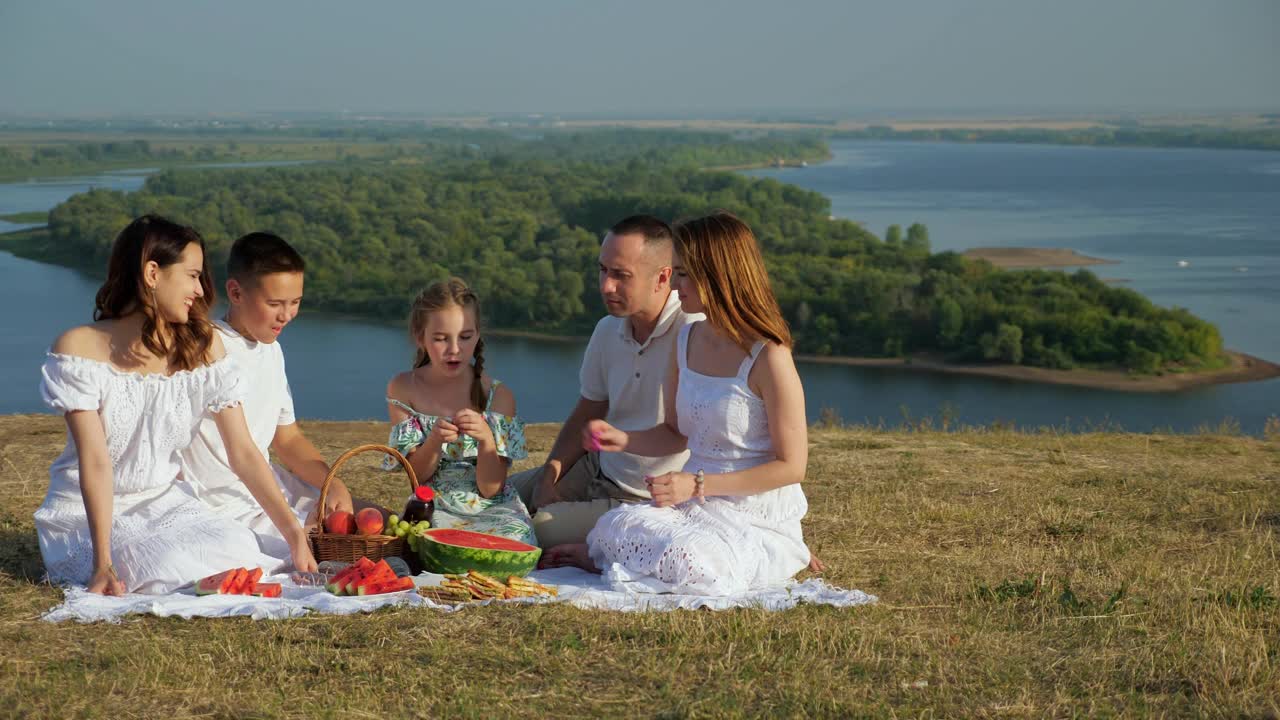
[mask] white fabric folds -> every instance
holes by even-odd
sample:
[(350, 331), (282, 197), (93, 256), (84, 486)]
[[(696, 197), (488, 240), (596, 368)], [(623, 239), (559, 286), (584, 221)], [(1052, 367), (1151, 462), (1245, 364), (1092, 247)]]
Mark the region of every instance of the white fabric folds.
[[(361, 597), (339, 597), (317, 587), (296, 587), (285, 575), (262, 579), (266, 582), (280, 582), (285, 587), (281, 598), (265, 598), (226, 595), (196, 596), (191, 588), (165, 595), (134, 595), (111, 597), (88, 594), (83, 587), (67, 587), (64, 603), (42, 616), (46, 622), (118, 622), (127, 615), (149, 614), (160, 617), (203, 618), (247, 616), (259, 621), (293, 618), (311, 613), (345, 615), (395, 606), (422, 607), (445, 611), (463, 609), (467, 605), (440, 605), (413, 592)], [(529, 578), (558, 588), (558, 597), (486, 601), (521, 604), (563, 602), (580, 608), (623, 612), (666, 611), (681, 609), (708, 609), (757, 608), (774, 611), (786, 610), (803, 603), (841, 607), (850, 607), (876, 602), (876, 598), (860, 591), (836, 588), (817, 578), (720, 597), (623, 592), (612, 589), (602, 577), (574, 568), (559, 568), (534, 572)], [(418, 585), (438, 585), (442, 576), (425, 573), (414, 578)]]

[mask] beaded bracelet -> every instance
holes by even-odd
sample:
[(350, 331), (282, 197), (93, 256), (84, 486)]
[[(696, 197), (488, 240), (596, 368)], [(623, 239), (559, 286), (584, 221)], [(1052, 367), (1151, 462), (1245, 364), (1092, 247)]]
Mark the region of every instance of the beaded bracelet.
[(700, 469), (696, 471), (694, 478), (695, 486), (694, 495), (700, 504), (705, 504), (705, 475), (703, 470)]

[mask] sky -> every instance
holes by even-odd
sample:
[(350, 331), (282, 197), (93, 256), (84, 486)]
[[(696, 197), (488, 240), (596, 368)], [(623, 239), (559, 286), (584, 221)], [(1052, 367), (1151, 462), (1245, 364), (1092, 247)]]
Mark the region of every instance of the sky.
[(842, 113), (1053, 113), (1280, 110), (1280, 0), (737, 0), (733, 2), (582, 0), (441, 1), (223, 0), (0, 0), (0, 115), (203, 114), (294, 112), (529, 113), (665, 116), (790, 112)]

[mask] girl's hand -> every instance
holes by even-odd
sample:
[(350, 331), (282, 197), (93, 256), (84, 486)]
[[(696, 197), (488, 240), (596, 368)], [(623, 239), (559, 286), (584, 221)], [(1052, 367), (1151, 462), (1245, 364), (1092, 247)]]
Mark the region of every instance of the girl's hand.
[(126, 588), (118, 578), (112, 565), (108, 565), (103, 567), (96, 569), (88, 585), (88, 592), (108, 596), (123, 596), (126, 592)]
[(459, 436), (459, 427), (445, 418), (442, 417), (437, 419), (426, 442), (430, 442), (432, 447), (438, 447), (443, 444), (451, 443), (457, 440)]
[(657, 507), (667, 507), (677, 505), (687, 501), (693, 497), (695, 490), (695, 475), (685, 472), (673, 472), (655, 477), (646, 478), (646, 485), (649, 490), (653, 500), (653, 505)]
[(473, 438), (481, 449), (492, 449), (496, 444), (492, 430), (482, 414), (467, 407), (454, 415), (454, 422), (458, 431)]
[(585, 450), (597, 452), (620, 452), (626, 449), (629, 439), (627, 433), (615, 428), (605, 421), (597, 419), (588, 422), (584, 427), (582, 433), (583, 446)]

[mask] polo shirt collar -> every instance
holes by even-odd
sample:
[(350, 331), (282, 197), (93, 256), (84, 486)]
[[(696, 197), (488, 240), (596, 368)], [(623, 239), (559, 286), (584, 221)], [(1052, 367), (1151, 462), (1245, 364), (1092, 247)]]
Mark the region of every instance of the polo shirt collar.
[[(644, 343), (640, 344), (640, 348), (643, 349), (670, 330), (677, 316), (681, 311), (681, 305), (677, 291), (673, 290), (669, 295), (653, 331)], [(636, 343), (632, 334), (631, 318), (624, 318), (624, 322), (619, 323), (620, 335), (625, 342)]]

